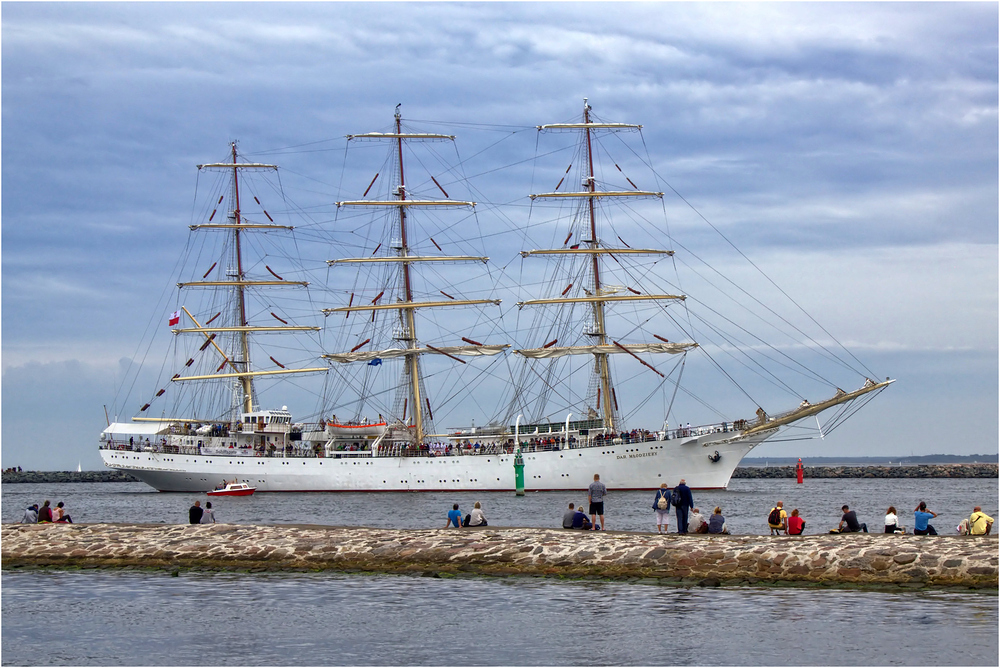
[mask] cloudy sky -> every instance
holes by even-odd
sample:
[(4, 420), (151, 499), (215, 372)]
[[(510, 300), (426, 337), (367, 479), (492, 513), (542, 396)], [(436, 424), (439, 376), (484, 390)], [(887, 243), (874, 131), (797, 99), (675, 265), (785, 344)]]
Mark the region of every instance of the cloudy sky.
[[(644, 124), (643, 138), (658, 174), (872, 370), (900, 380), (832, 437), (812, 445), (764, 445), (756, 456), (970, 453), (996, 453), (998, 416), (998, 9), (996, 3), (274, 3), (45, 3), (4, 3), (2, 20), (2, 465), (38, 469), (99, 468), (96, 443), (126, 365), (159, 311), (188, 234), (197, 164), (225, 158), (228, 142), (236, 139), (251, 159), (278, 162), (291, 198), (318, 214), (342, 197), (344, 134), (386, 129), (399, 102), (408, 118), (441, 121), (462, 140), (474, 171), (531, 158), (536, 138), (526, 128), (576, 118), (586, 96), (603, 119)], [(527, 191), (520, 170), (500, 171), (477, 182), (482, 198), (507, 203)]]

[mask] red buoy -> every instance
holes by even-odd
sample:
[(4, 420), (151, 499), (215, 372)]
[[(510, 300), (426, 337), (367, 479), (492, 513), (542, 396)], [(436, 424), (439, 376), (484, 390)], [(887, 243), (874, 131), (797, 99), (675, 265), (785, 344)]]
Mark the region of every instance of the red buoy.
[(801, 458), (799, 458), (796, 469), (796, 473), (797, 483), (800, 484), (803, 482), (803, 467)]

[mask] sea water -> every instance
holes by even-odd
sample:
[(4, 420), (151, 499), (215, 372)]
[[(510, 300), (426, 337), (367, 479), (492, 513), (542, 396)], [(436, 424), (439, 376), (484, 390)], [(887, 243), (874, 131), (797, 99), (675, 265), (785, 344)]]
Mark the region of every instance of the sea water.
[[(559, 527), (568, 503), (587, 504), (587, 492), (529, 492), (521, 498), (509, 492), (459, 493), (404, 492), (388, 493), (258, 493), (248, 497), (208, 497), (202, 493), (161, 493), (142, 483), (86, 483), (32, 484), (5, 484), (2, 489), (3, 521), (18, 522), (28, 504), (51, 500), (51, 506), (62, 500), (74, 522), (187, 523), (187, 511), (195, 500), (211, 501), (217, 522), (247, 524), (312, 524), (412, 529), (442, 527), (454, 502), (466, 513), (470, 512), (475, 501), (480, 501), (491, 526), (522, 527)], [(694, 501), (706, 517), (719, 505), (733, 534), (768, 534), (766, 519), (770, 508), (780, 499), (789, 513), (797, 507), (806, 521), (805, 533), (824, 533), (838, 524), (846, 503), (872, 531), (881, 533), (887, 508), (895, 505), (903, 525), (912, 528), (913, 510), (922, 499), (939, 517), (931, 522), (940, 533), (954, 533), (956, 525), (979, 504), (989, 516), (997, 517), (998, 493), (997, 479), (808, 479), (800, 485), (793, 479), (741, 479), (731, 481), (728, 490), (694, 491)], [(655, 492), (612, 492), (605, 499), (607, 529), (640, 532), (656, 531)], [(670, 531), (676, 531), (676, 522), (671, 516)]]
[(795, 588), (687, 588), (608, 582), (564, 582), (518, 578), (430, 578), (386, 575), (296, 574), (147, 573), (124, 571), (4, 571), (2, 578), (2, 665), (526, 665), (997, 665), (997, 598), (992, 595), (933, 591), (897, 593)]
[[(102, 570), (4, 570), (2, 577), (2, 665), (997, 665), (998, 600), (995, 591), (861, 591), (831, 588), (787, 587), (686, 588), (634, 583), (483, 577), (429, 578), (391, 575), (178, 573)], [(765, 534), (767, 511), (779, 498), (807, 518), (807, 533), (822, 533), (839, 521), (840, 506), (847, 502), (873, 530), (880, 529), (886, 506), (895, 505), (905, 525), (912, 526), (912, 509), (922, 499), (940, 516), (931, 523), (946, 534), (977, 505), (996, 518), (997, 480), (939, 479), (808, 479), (800, 486), (792, 480), (734, 480), (728, 491), (694, 492), (702, 510), (722, 506), (734, 533)], [(426, 493), (262, 494), (247, 498), (213, 498), (220, 522), (439, 528), (453, 501), (468, 509), (479, 499), (492, 526), (557, 526), (567, 502), (586, 502), (586, 493), (430, 494)], [(76, 522), (182, 523), (193, 500), (207, 501), (203, 494), (161, 494), (141, 484), (4, 484), (2, 491), (4, 521), (17, 521), (27, 503), (63, 500)], [(611, 492), (606, 503), (608, 528), (626, 531), (656, 531), (651, 492)]]

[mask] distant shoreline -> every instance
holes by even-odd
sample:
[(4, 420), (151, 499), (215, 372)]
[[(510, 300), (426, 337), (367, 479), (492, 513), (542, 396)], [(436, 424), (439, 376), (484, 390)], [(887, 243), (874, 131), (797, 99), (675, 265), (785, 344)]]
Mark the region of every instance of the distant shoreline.
[[(804, 466), (805, 478), (998, 478), (998, 463), (980, 464), (958, 464), (927, 464), (911, 466), (906, 465), (818, 466)], [(114, 470), (98, 471), (39, 471), (5, 472), (1, 475), (3, 484), (33, 483), (107, 483), (142, 482), (133, 476)], [(738, 467), (733, 474), (733, 479), (778, 479), (795, 477), (795, 466), (760, 466)]]

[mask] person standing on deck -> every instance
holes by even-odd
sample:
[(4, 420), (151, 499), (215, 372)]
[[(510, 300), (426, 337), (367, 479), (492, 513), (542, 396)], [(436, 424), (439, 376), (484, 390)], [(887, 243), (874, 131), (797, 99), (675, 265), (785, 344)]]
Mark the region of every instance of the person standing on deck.
[(678, 526), (677, 533), (682, 534), (688, 533), (688, 519), (689, 509), (694, 507), (693, 496), (690, 489), (686, 484), (685, 479), (681, 479), (678, 484), (673, 490), (671, 496), (671, 504), (675, 507)]
[[(594, 482), (590, 484), (588, 498), (591, 521), (594, 530), (606, 530), (604, 514), (604, 504), (603, 499), (607, 492), (606, 486), (600, 480), (599, 474), (594, 474)], [(598, 516), (600, 519), (600, 525), (596, 524)]]

